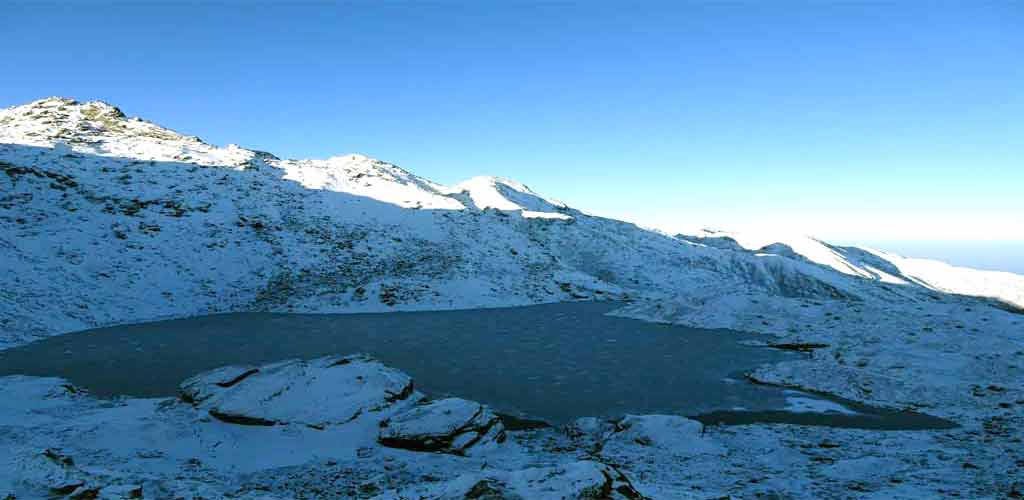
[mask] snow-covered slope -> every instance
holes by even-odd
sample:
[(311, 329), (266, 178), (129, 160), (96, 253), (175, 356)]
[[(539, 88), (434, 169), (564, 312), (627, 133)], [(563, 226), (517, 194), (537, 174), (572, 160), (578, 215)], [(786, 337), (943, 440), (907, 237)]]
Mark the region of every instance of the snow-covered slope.
[(565, 212), (570, 210), (564, 203), (542, 197), (523, 184), (512, 180), (487, 176), (479, 176), (460, 183), (453, 188), (453, 194), (461, 194), (460, 198), (464, 200), (467, 207), (482, 209), (492, 208), (497, 210), (520, 211), (524, 217), (534, 217), (564, 219), (571, 219)]
[(888, 283), (903, 284), (916, 284), (939, 292), (991, 298), (1002, 301), (1012, 306), (1024, 308), (1024, 276), (1006, 272), (985, 271), (954, 266), (934, 260), (906, 258), (893, 253), (867, 248), (832, 245), (811, 237), (795, 235), (729, 232), (705, 229), (694, 235), (678, 235), (682, 239), (724, 249), (740, 250), (761, 254), (768, 254), (804, 260), (825, 266), (846, 274)]
[(356, 311), (495, 306), (590, 298), (671, 298), (698, 307), (728, 298), (737, 308), (758, 297), (856, 300), (921, 300), (938, 290), (992, 296), (1021, 305), (1021, 278), (1011, 275), (994, 284), (989, 272), (925, 272), (924, 266), (857, 249), (839, 249), (809, 239), (791, 252), (779, 246), (755, 253), (713, 244), (715, 238), (677, 238), (618, 221), (590, 216), (534, 192), (516, 181), (481, 176), (448, 188), (384, 162), (353, 154), (321, 160), (288, 160), (233, 145), (219, 147), (124, 114), (110, 104), (51, 98), (0, 111), (0, 250), (0, 346), (13, 345), (38, 337), (105, 324), (233, 310)]
[(447, 188), (416, 176), (398, 167), (357, 154), (351, 154), (320, 160), (281, 161), (274, 163), (285, 171), (284, 179), (297, 181), (305, 188), (357, 194), (405, 208), (419, 208), (456, 210), (465, 208), (460, 202), (446, 195)]

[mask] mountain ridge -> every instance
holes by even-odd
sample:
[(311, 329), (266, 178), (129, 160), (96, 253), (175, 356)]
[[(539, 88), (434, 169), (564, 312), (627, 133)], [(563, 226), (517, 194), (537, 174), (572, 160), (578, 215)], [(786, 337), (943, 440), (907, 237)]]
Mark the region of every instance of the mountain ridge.
[[(50, 98), (0, 111), (0, 165), (4, 170), (5, 194), (0, 200), (0, 241), (7, 252), (1, 262), (7, 277), (0, 316), (7, 346), (42, 336), (112, 323), (226, 311), (251, 310), (338, 312), (507, 306), (564, 300), (598, 299), (685, 302), (691, 307), (720, 302), (720, 296), (747, 297), (723, 310), (752, 312), (763, 299), (863, 302), (934, 300), (935, 294), (977, 294), (1019, 306), (1024, 304), (1024, 277), (990, 284), (991, 276), (974, 270), (939, 287), (885, 273), (882, 264), (844, 267), (777, 246), (763, 251), (715, 246), (711, 236), (675, 237), (625, 222), (593, 216), (536, 193), (520, 182), (494, 177), (476, 177), (450, 187), (425, 179), (397, 166), (359, 154), (338, 155), (324, 160), (289, 160), (234, 145), (218, 147), (138, 118), (128, 118), (112, 104)], [(64, 305), (54, 314), (43, 297)]]

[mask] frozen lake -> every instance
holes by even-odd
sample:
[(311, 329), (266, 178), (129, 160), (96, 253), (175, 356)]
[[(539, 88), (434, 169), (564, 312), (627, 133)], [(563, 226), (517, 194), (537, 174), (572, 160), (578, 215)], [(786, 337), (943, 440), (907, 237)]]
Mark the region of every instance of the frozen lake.
[[(794, 358), (798, 354), (741, 344), (759, 336), (726, 330), (709, 330), (651, 323), (603, 315), (617, 304), (577, 302), (510, 308), (450, 311), (323, 315), (254, 313), (225, 314), (95, 329), (54, 337), (0, 353), (0, 375), (19, 374), (63, 377), (101, 397), (126, 396), (153, 397), (174, 396), (181, 381), (202, 371), (229, 364), (257, 364), (285, 359), (365, 352), (411, 375), (420, 390), (432, 396), (453, 395), (484, 402), (503, 413), (562, 424), (582, 416), (614, 416), (630, 413), (668, 413), (704, 417), (700, 420), (733, 423), (763, 421), (887, 428), (885, 415), (868, 415), (872, 410), (862, 406), (856, 411), (820, 397), (746, 382), (742, 374), (760, 365)], [(900, 413), (901, 420), (888, 422), (891, 428), (921, 428), (936, 423), (929, 420), (916, 421)]]

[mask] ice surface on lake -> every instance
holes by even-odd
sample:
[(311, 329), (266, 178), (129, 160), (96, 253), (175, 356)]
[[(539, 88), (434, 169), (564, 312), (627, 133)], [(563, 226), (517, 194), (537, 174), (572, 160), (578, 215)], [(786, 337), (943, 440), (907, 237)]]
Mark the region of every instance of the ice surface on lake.
[(526, 307), (453, 311), (347, 315), (227, 314), (99, 329), (60, 336), (0, 353), (0, 373), (19, 373), (65, 377), (98, 395), (173, 396), (180, 381), (201, 371), (230, 364), (258, 364), (282, 359), (365, 352), (413, 376), (419, 389), (435, 396), (458, 395), (490, 404), (500, 411), (564, 423), (581, 416), (661, 412), (691, 414), (740, 406), (754, 410), (781, 409), (788, 403), (781, 389), (727, 381), (741, 379), (743, 372), (763, 364), (793, 358), (793, 354), (738, 343), (754, 336), (726, 330), (707, 330), (649, 323), (602, 314), (616, 306), (608, 303), (566, 303)]

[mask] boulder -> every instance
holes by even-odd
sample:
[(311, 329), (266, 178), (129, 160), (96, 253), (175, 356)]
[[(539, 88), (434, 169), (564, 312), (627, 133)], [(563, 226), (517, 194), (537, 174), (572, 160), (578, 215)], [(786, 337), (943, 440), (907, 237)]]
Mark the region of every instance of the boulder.
[(194, 405), (202, 404), (212, 397), (225, 393), (225, 390), (235, 385), (247, 377), (260, 371), (258, 367), (247, 365), (230, 366), (220, 367), (200, 374), (188, 379), (180, 385), (181, 399)]
[(144, 498), (143, 486), (136, 484), (126, 484), (122, 485), (114, 485), (103, 487), (99, 492), (98, 498), (102, 500), (131, 499)]
[(365, 413), (382, 410), (399, 401), (408, 400), (414, 395), (413, 382), (408, 375), (388, 367), (365, 355), (330, 356), (307, 361), (290, 360), (258, 367), (250, 366), (234, 366), (215, 369), (191, 378), (181, 384), (181, 398), (220, 420), (231, 423), (249, 425), (301, 424), (316, 428), (348, 422)]
[(487, 407), (479, 403), (458, 398), (447, 398), (421, 404), (381, 422), (381, 427), (378, 441), (385, 446), (420, 451), (431, 451), (463, 455), (472, 447), (493, 443), (502, 443), (505, 439), (505, 430), (500, 418)]
[(718, 453), (722, 451), (721, 445), (704, 435), (704, 426), (699, 422), (679, 416), (671, 415), (628, 415), (614, 422), (614, 430), (605, 438), (603, 450), (608, 451), (625, 447), (650, 447), (678, 455), (689, 455), (705, 453)]
[(447, 500), (523, 500), (545, 498), (572, 500), (595, 500), (599, 499), (616, 500), (645, 498), (620, 471), (609, 465), (587, 460), (546, 467), (535, 467), (509, 472), (501, 471), (468, 475), (459, 478), (446, 485), (437, 497)]
[(572, 441), (576, 447), (591, 453), (599, 453), (607, 437), (613, 433), (616, 428), (615, 421), (596, 417), (582, 417), (565, 426), (563, 431)]
[(704, 426), (699, 422), (679, 416), (671, 415), (628, 415), (618, 419), (604, 419), (592, 417), (585, 417), (578, 419), (565, 427), (564, 432), (577, 447), (590, 453), (632, 454), (644, 453), (643, 448), (655, 448), (661, 451), (676, 455), (690, 455), (704, 453), (720, 453), (723, 449), (718, 443), (704, 435)]

